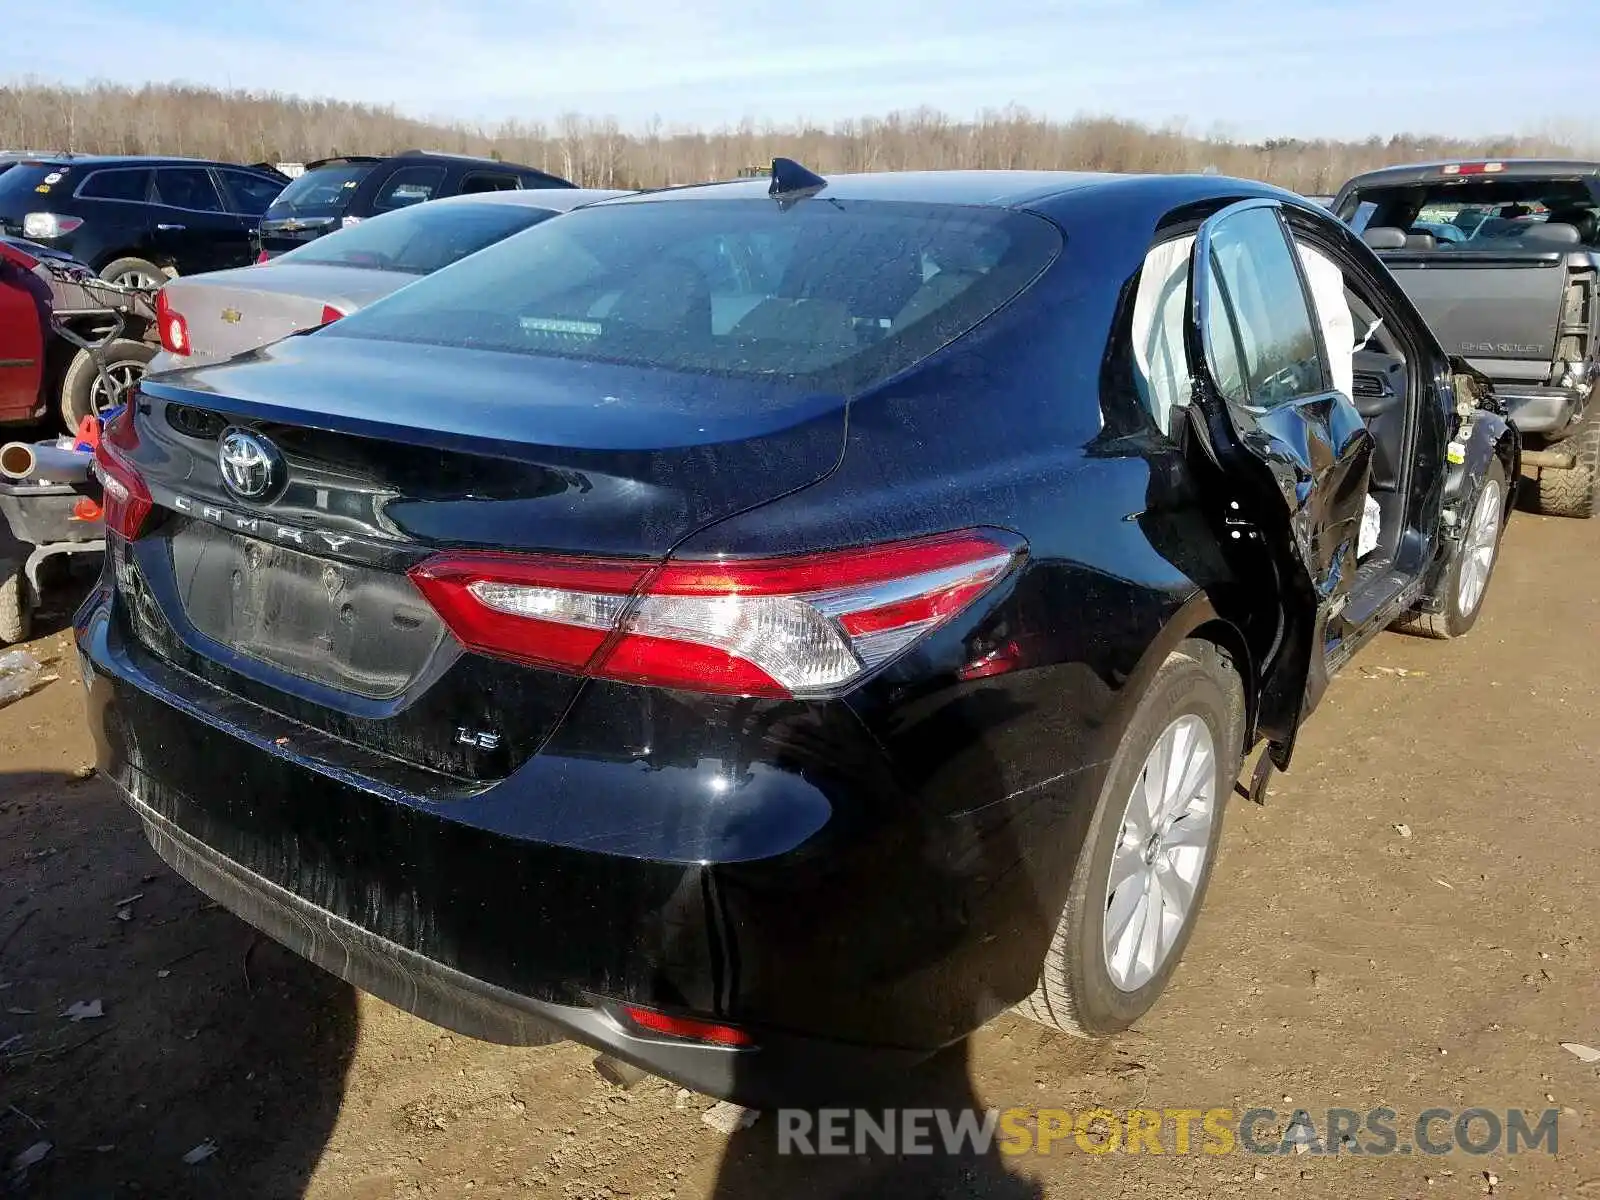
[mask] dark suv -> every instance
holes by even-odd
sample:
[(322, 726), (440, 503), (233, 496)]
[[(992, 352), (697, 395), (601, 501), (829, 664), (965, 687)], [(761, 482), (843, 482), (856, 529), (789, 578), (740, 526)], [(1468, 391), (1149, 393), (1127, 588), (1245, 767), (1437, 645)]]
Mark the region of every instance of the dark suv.
[(74, 255), (112, 281), (153, 287), (172, 274), (190, 274), (248, 264), (251, 254), (251, 233), (288, 178), (266, 170), (203, 160), (130, 156), (115, 157), (56, 155), (22, 160), (0, 175), (0, 233), (22, 237)]
[(494, 191), (575, 187), (574, 183), (530, 167), (484, 158), (414, 150), (391, 156), (342, 156), (315, 161), (275, 199), (261, 224), (256, 241), (257, 261), (264, 261), (339, 228), (354, 224), (365, 218), (441, 197)]

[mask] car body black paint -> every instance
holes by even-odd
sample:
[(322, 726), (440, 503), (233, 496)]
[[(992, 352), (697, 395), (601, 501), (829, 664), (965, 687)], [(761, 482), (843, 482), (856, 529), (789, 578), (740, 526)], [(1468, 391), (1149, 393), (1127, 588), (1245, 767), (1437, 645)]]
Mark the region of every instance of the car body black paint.
[(403, 172), (428, 171), (432, 200), (471, 191), (473, 178), (487, 176), (518, 188), (572, 188), (577, 186), (565, 179), (531, 167), (499, 160), (452, 154), (410, 151), (390, 156), (357, 156), (307, 163), (307, 171), (347, 165), (352, 184), (337, 205), (320, 205), (313, 211), (302, 211), (280, 199), (267, 210), (253, 237), (253, 253), (274, 257), (338, 229), (345, 218), (364, 219), (395, 208), (379, 206), (387, 188)]
[[(226, 870), (243, 869), (318, 910), (466, 978), (490, 1007), (512, 995), (575, 1035), (677, 1079), (755, 1104), (839, 1092), (839, 1046), (864, 1064), (932, 1053), (1026, 996), (1033, 987), (1107, 766), (1142, 691), (1173, 647), (1194, 634), (1222, 643), (1245, 677), (1252, 713), (1273, 689), (1298, 699), (1308, 682), (1280, 652), (1290, 615), (1345, 655), (1395, 616), (1394, 600), (1365, 618), (1284, 610), (1314, 600), (1290, 587), (1289, 515), (1210, 458), (1195, 427), (1160, 433), (1138, 402), (1123, 358), (1132, 281), (1159, 228), (1254, 196), (1284, 203), (1392, 293), (1422, 380), (1409, 531), (1393, 566), (1415, 588), (1441, 550), (1448, 360), (1368, 251), (1330, 217), (1273, 188), (1214, 177), (1134, 178), (957, 174), (832, 180), (839, 195), (1023, 206), (1060, 226), (1066, 249), (1030, 288), (971, 332), (868, 393), (847, 398), (771, 392), (740, 410), (720, 390), (753, 383), (310, 336), (146, 385), (133, 457), (150, 482), (158, 512), (131, 546), (113, 538), (105, 580), (76, 618), (101, 769), (129, 793), (165, 854), (174, 828)], [(403, 568), (435, 548), (460, 546), (647, 556), (800, 552), (988, 524), (1026, 537), (1027, 563), (980, 602), (834, 701), (720, 698), (560, 675), (449, 648), (397, 698), (364, 699), (282, 671), (198, 634), (184, 619), (167, 541), (193, 520), (238, 525), (214, 462), (216, 419), (262, 431), (284, 449), (292, 484), (260, 517), (288, 531), (354, 539), (317, 552), (330, 562)], [(625, 1001), (737, 1023), (777, 1050), (725, 1072), (725, 1050), (636, 1037), (607, 1015)], [(313, 929), (296, 948), (401, 1003), (423, 1008), (402, 970), (324, 950)], [(638, 396), (625, 421), (598, 400)], [(702, 192), (760, 196), (765, 182)], [(543, 396), (593, 396), (593, 404), (541, 404)], [(620, 203), (694, 202), (695, 191)], [(651, 389), (670, 386), (672, 404), (648, 404)], [(284, 929), (305, 922), (278, 903)]]
[[(118, 258), (136, 257), (184, 275), (248, 264), (252, 256), (250, 239), (267, 205), (242, 204), (243, 194), (228, 186), (227, 177), (236, 173), (264, 187), (282, 186), (286, 178), (257, 168), (206, 160), (144, 156), (43, 156), (20, 163), (0, 192), (0, 233), (22, 236), (24, 217), (31, 212), (46, 212), (82, 219), (83, 224), (68, 234), (42, 240), (42, 244), (68, 253), (99, 271)], [(162, 169), (206, 171), (221, 204), (216, 212), (174, 207), (163, 202), (153, 183), (145, 185), (139, 200), (97, 198), (82, 194), (86, 184), (103, 172), (152, 172), (152, 181)]]

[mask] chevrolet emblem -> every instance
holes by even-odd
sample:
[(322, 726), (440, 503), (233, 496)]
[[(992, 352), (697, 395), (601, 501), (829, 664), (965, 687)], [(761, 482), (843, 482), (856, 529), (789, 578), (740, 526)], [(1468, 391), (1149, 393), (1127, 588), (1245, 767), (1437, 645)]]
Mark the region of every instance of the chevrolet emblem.
[(225, 322), (231, 324), (236, 324), (240, 322), (242, 318), (242, 314), (239, 310), (232, 308), (224, 308), (221, 313), (221, 319)]

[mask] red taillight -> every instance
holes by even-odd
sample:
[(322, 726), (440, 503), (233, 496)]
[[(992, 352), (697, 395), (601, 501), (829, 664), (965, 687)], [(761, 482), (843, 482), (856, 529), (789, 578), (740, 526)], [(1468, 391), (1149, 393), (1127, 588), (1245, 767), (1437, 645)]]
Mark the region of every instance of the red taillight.
[(842, 690), (966, 608), (1010, 568), (1024, 548), (1020, 539), (997, 530), (972, 530), (875, 546), (771, 559), (647, 562), (556, 557), (540, 558), (477, 552), (438, 555), (413, 569), (410, 577), (462, 643), (479, 652), (575, 673), (634, 683), (722, 694), (777, 697), (826, 695)]
[(167, 290), (164, 286), (157, 294), (156, 301), (158, 334), (163, 349), (176, 356), (187, 356), (191, 349), (186, 320), (183, 315), (172, 308)]
[(627, 1005), (621, 1009), (631, 1022), (646, 1032), (722, 1046), (738, 1047), (755, 1045), (755, 1039), (746, 1031), (732, 1026), (686, 1017), (674, 1016), (637, 1006)]
[(151, 494), (138, 471), (124, 454), (139, 446), (131, 403), (105, 426), (96, 453), (97, 472), (102, 482), (104, 518), (107, 528), (129, 540), (136, 538), (153, 505)]
[(347, 314), (332, 305), (324, 305), (322, 309), (320, 325), (325, 325), (331, 323), (340, 319)]
[(1483, 163), (1470, 163), (1448, 164), (1441, 168), (1441, 172), (1447, 175), (1456, 176), (1498, 173), (1504, 171), (1504, 164), (1500, 162), (1485, 162)]
[(255, 265), (260, 265), (270, 261), (270, 254), (263, 248), (258, 254), (255, 260)]

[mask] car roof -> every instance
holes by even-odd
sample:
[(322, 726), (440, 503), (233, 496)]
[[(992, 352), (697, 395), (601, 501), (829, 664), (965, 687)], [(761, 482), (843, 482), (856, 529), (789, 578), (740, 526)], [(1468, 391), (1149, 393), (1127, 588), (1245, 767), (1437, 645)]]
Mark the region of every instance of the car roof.
[[(1003, 207), (1011, 207), (1118, 177), (1104, 174), (1054, 171), (951, 170), (830, 174), (816, 196), (845, 200), (895, 200)], [(771, 180), (763, 176), (714, 183), (687, 185), (639, 193), (612, 203), (625, 203), (663, 199), (738, 199), (768, 196)]]
[(541, 208), (556, 212), (566, 212), (583, 205), (630, 195), (630, 191), (619, 189), (592, 189), (551, 187), (482, 192), (450, 196), (427, 202), (429, 209), (439, 206), (457, 206), (466, 204), (482, 203)]
[(531, 172), (543, 175), (550, 174), (537, 168), (524, 164), (487, 157), (418, 149), (413, 149), (390, 154), (337, 154), (307, 162), (304, 168), (309, 171), (332, 165), (347, 163), (379, 163), (400, 160), (409, 160), (424, 163), (456, 163), (521, 172)]
[[(1399, 165), (1383, 168), (1356, 176), (1347, 182), (1341, 192), (1356, 187), (1400, 186), (1446, 180), (1481, 183), (1503, 178), (1571, 177), (1600, 174), (1600, 162), (1589, 160), (1543, 158), (1507, 158), (1480, 157)], [(1475, 167), (1497, 163), (1498, 169), (1492, 172), (1476, 171), (1460, 174), (1461, 167)]]
[(23, 154), (18, 156), (21, 161), (59, 167), (152, 166), (170, 165), (181, 166), (205, 166), (224, 167), (266, 174), (261, 168), (216, 160), (176, 156), (118, 155), (82, 155), (71, 153), (46, 153), (36, 154)]
[[(823, 199), (901, 201), (1019, 209), (1069, 195), (1080, 198), (1111, 191), (1157, 203), (1177, 204), (1214, 195), (1262, 195), (1307, 204), (1304, 197), (1265, 184), (1217, 175), (1145, 175), (1060, 171), (956, 170), (860, 173), (826, 176), (826, 185), (812, 194)], [(742, 199), (768, 196), (770, 180), (760, 177), (626, 194), (604, 205), (658, 202), (667, 199)]]

